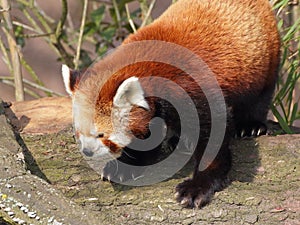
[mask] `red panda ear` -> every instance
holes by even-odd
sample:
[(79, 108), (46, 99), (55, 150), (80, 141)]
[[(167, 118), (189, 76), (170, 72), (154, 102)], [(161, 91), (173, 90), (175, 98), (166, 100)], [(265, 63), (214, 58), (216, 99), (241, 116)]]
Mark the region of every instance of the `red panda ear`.
[(113, 100), (114, 107), (115, 106), (121, 108), (135, 105), (143, 108), (149, 110), (150, 108), (144, 96), (144, 92), (140, 83), (137, 77), (131, 77), (127, 79), (119, 86), (119, 87)]
[(71, 95), (76, 91), (76, 87), (79, 82), (81, 74), (81, 72), (76, 70), (72, 70), (66, 65), (62, 65), (62, 75), (66, 91), (69, 95)]
[(63, 64), (62, 67), (62, 75), (65, 87), (66, 92), (70, 95), (74, 94), (73, 93), (72, 89), (74, 89), (74, 87), (71, 87), (71, 81), (72, 77), (71, 79), (72, 74), (71, 71), (67, 65)]

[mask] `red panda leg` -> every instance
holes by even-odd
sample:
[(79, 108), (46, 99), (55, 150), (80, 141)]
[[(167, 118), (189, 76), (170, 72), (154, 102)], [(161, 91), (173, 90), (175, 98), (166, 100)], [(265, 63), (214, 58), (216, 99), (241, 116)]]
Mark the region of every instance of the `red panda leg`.
[(243, 102), (236, 104), (236, 107), (234, 107), (233, 113), (236, 126), (236, 137), (243, 137), (247, 136), (249, 137), (254, 136), (258, 136), (267, 134), (268, 132), (266, 124), (266, 120), (269, 109), (271, 102), (274, 88), (269, 88), (268, 90), (264, 90), (259, 96), (255, 96), (251, 99), (245, 99)]
[[(195, 168), (194, 173), (192, 178), (188, 179), (176, 186), (176, 199), (182, 206), (190, 208), (200, 208), (207, 204), (211, 199), (216, 191), (219, 191), (226, 187), (228, 183), (227, 173), (229, 172), (231, 165), (231, 157), (230, 152), (228, 147), (229, 143), (229, 138), (225, 139), (221, 148), (217, 156), (207, 169), (203, 171), (199, 171), (199, 165), (202, 155), (202, 154), (195, 155)], [(202, 148), (199, 152), (203, 152)], [(195, 150), (198, 151), (199, 149)]]

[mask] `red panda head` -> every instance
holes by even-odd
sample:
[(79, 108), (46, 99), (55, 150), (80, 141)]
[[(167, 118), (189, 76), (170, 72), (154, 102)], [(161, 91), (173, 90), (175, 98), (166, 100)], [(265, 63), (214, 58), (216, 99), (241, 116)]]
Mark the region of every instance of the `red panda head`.
[(138, 136), (148, 132), (145, 128), (151, 119), (150, 111), (150, 107), (144, 96), (144, 91), (137, 77), (133, 76), (126, 79), (117, 87), (115, 91), (103, 88), (106, 92), (113, 92), (114, 96), (110, 99), (111, 94), (100, 92), (94, 101), (92, 101), (91, 93), (95, 93), (98, 86), (90, 82), (94, 79), (83, 79), (84, 74), (70, 69), (64, 64), (62, 67), (62, 74), (66, 90), (71, 95), (73, 102), (73, 114), (75, 134), (80, 144), (80, 148), (81, 152), (90, 157), (98, 156), (102, 157), (108, 154), (116, 157), (120, 155), (122, 148), (130, 144), (134, 136)]

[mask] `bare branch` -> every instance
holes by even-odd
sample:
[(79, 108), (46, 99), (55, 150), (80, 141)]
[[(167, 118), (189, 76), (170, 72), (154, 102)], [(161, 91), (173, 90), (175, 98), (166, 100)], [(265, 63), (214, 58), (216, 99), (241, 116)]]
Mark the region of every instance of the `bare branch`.
[(10, 74), (13, 74), (13, 70), (10, 60), (9, 55), (9, 51), (5, 46), (1, 38), (0, 40), (0, 48), (3, 54), (3, 55), (2, 59), (7, 66), (9, 70)]
[(84, 3), (82, 16), (80, 30), (78, 41), (77, 48), (76, 56), (74, 60), (74, 63), (75, 69), (78, 69), (80, 56), (81, 47), (83, 39), (84, 28), (86, 19), (88, 4), (88, 0), (84, 0)]
[(140, 27), (141, 28), (148, 24), (152, 19), (150, 19), (152, 11), (156, 2), (156, 0), (152, 0), (152, 1), (149, 6), (149, 8), (142, 23)]
[(116, 15), (118, 26), (120, 29), (122, 27), (121, 22), (121, 17), (117, 2), (115, 1), (117, 0), (112, 0), (113, 5)]
[[(30, 90), (26, 88), (24, 88), (24, 92), (29, 95), (35, 98), (40, 98), (41, 96)], [(11, 86), (15, 88), (15, 86), (14, 82), (8, 79), (2, 79), (0, 76), (0, 81), (5, 84)]]
[[(5, 11), (4, 10), (3, 15), (5, 22), (6, 28), (2, 28), (7, 38), (10, 51), (11, 60), (15, 86), (15, 95), (16, 101), (23, 101), (24, 99), (24, 91), (22, 79), (22, 71), (21, 66), (20, 57), (18, 53), (18, 48), (14, 35), (12, 22), (9, 11)], [(2, 8), (5, 9), (11, 8), (7, 0), (2, 0)]]
[(12, 24), (23, 28), (24, 29), (34, 32), (39, 34), (43, 34), (41, 33), (32, 27), (30, 26), (17, 21), (12, 21)]
[[(64, 95), (47, 88), (46, 88), (42, 86), (32, 82), (26, 79), (23, 79), (24, 84), (25, 84), (36, 89), (47, 93), (51, 93), (53, 95), (60, 96), (64, 96)], [(3, 83), (8, 84), (10, 85), (14, 83), (10, 82), (15, 78), (7, 76), (0, 76), (0, 81)]]
[(129, 9), (128, 4), (125, 4), (126, 12), (129, 23), (134, 33), (138, 32), (137, 31), (137, 30), (133, 21), (131, 17)]
[(56, 28), (56, 32), (55, 32), (57, 39), (60, 39), (63, 28), (64, 25), (67, 18), (68, 10), (68, 5), (66, 0), (61, 0), (62, 2), (62, 14)]

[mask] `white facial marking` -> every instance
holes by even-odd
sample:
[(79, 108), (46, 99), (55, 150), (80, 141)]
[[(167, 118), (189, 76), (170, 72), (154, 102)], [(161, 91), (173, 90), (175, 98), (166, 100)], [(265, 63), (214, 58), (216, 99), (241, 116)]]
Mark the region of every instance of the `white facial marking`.
[(116, 132), (112, 134), (111, 135), (108, 139), (109, 140), (122, 147), (124, 147), (131, 143), (131, 138), (126, 135), (123, 134), (125, 133), (120, 132)]
[[(149, 110), (150, 107), (144, 97), (144, 92), (137, 77), (130, 77), (120, 85), (113, 100), (113, 107), (112, 111), (113, 119), (114, 131), (107, 139), (122, 147), (129, 145), (132, 140), (132, 133), (128, 133), (129, 115), (131, 108), (135, 105), (143, 108)], [(104, 145), (101, 139), (96, 138), (98, 132), (93, 119), (95, 109), (92, 104), (88, 100), (86, 95), (78, 90), (73, 97), (76, 97), (76, 102), (73, 102), (73, 114), (75, 130), (80, 133), (79, 138), (81, 145), (80, 151), (89, 157), (109, 155), (112, 155), (108, 146)], [(69, 87), (70, 79), (70, 70), (66, 65), (62, 65), (62, 72), (66, 88), (69, 94), (73, 94)]]
[(130, 143), (132, 139), (132, 135), (127, 130), (129, 123), (129, 114), (131, 110), (134, 105), (141, 107), (147, 110), (151, 109), (150, 108), (144, 96), (144, 92), (140, 83), (137, 77), (130, 77), (123, 82), (119, 87), (115, 96), (114, 95), (112, 114), (113, 124), (115, 128), (115, 132), (109, 137), (109, 140), (121, 146), (126, 146)]
[(85, 95), (81, 94), (77, 95), (76, 93), (76, 102), (73, 102), (73, 121), (75, 130), (85, 136), (96, 136), (97, 134), (97, 130), (94, 124), (93, 117), (94, 119), (94, 109), (88, 102)]
[(110, 156), (110, 149), (101, 142), (102, 141), (94, 137), (89, 137), (81, 135), (80, 135), (79, 139), (80, 143), (80, 151), (85, 154), (85, 155), (90, 157), (107, 155), (108, 153)]
[(71, 75), (69, 67), (67, 65), (63, 64), (62, 67), (62, 75), (65, 87), (66, 92), (70, 95), (72, 95), (72, 92), (70, 88), (70, 75)]

